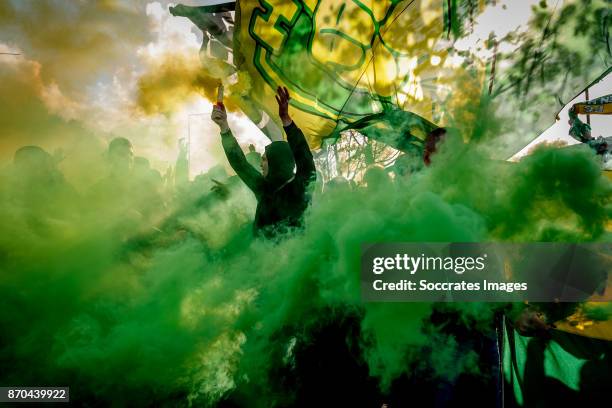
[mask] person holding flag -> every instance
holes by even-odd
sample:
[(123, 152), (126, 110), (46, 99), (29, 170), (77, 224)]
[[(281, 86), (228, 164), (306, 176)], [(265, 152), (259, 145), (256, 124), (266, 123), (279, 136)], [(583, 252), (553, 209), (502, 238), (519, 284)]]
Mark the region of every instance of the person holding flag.
[(313, 156), (302, 131), (298, 128), (289, 115), (288, 108), (290, 97), (287, 89), (278, 87), (276, 97), (280, 116), (288, 141), (274, 141), (265, 147), (265, 153), (262, 157), (262, 173), (258, 172), (248, 161), (228, 125), (226, 111), (222, 101), (222, 88), (220, 87), (219, 99), (212, 112), (211, 119), (220, 127), (222, 144), (229, 163), (239, 177), (256, 196), (257, 206), (253, 228), (255, 235), (267, 238), (273, 238), (302, 226), (304, 213), (311, 200), (307, 191), (309, 183), (315, 179), (316, 171)]

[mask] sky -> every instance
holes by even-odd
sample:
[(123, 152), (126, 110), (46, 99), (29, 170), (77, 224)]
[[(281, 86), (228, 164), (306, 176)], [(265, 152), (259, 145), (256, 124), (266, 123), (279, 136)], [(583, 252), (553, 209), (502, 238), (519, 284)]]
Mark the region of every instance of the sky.
[[(35, 144), (65, 158), (65, 171), (69, 173), (91, 158), (102, 154), (107, 144), (113, 137), (122, 136), (131, 140), (136, 155), (147, 157), (153, 166), (162, 172), (176, 160), (179, 139), (190, 139), (191, 178), (218, 163), (225, 163), (217, 129), (209, 117), (213, 105), (191, 87), (176, 79), (185, 73), (195, 78), (199, 68), (198, 53), (202, 36), (188, 19), (171, 16), (167, 8), (174, 3), (167, 1), (124, 0), (80, 1), (23, 1), (11, 0), (0, 3), (0, 53), (16, 53), (21, 55), (0, 55), (0, 102), (5, 108), (0, 113), (0, 162), (8, 162), (19, 146)], [(531, 5), (537, 0), (514, 2), (510, 13), (504, 6), (508, 0), (486, 10), (476, 21), (473, 35), (464, 40), (464, 46), (487, 37), (492, 30), (501, 35), (520, 28), (529, 18)], [(230, 125), (244, 147), (252, 143), (261, 152), (267, 142), (265, 136), (242, 115), (230, 114)], [(567, 112), (561, 112), (561, 119), (534, 142), (549, 141), (557, 139), (574, 142), (567, 134)], [(592, 116), (593, 135), (604, 134), (612, 123), (612, 119)], [(591, 90), (591, 97), (601, 96), (612, 88), (609, 78)], [(515, 156), (522, 156), (533, 147), (532, 143)], [(90, 182), (93, 175), (80, 177), (83, 183)], [(196, 5), (206, 2), (193, 0), (185, 3)]]
[[(164, 67), (174, 64), (194, 70), (199, 67), (198, 53), (202, 36), (188, 19), (170, 16), (167, 1), (124, 1), (106, 0), (97, 2), (37, 1), (3, 1), (0, 5), (0, 53), (17, 53), (21, 55), (0, 55), (0, 103), (9, 107), (0, 111), (0, 161), (5, 162), (11, 159), (14, 152), (19, 146), (36, 144), (51, 152), (61, 149), (68, 162), (71, 151), (81, 156), (84, 148), (101, 153), (110, 139), (117, 136), (127, 137), (134, 145), (135, 154), (147, 157), (153, 166), (161, 171), (173, 164), (178, 153), (178, 140), (191, 134), (191, 177), (222, 161), (222, 154), (217, 127), (208, 119), (213, 105), (193, 90), (177, 85), (167, 90), (168, 100), (162, 99), (162, 90), (146, 94), (159, 100), (146, 104), (139, 100), (143, 79), (162, 71)], [(254, 144), (262, 151), (267, 139), (259, 130), (242, 116), (230, 114), (230, 122), (242, 145)]]
[[(515, 1), (498, 1), (495, 6), (489, 7), (476, 19), (473, 33), (456, 44), (457, 48), (469, 49), (476, 41), (487, 39), (492, 31), (500, 38), (513, 31), (522, 31), (532, 14), (531, 7), (537, 4), (541, 0), (527, 0)], [(564, 107), (559, 114), (559, 120), (551, 119), (551, 126), (511, 157), (512, 160), (520, 159), (532, 151), (535, 146), (542, 143), (562, 142), (571, 145), (581, 143), (569, 136), (568, 111), (573, 104), (587, 100), (585, 93), (581, 93)], [(592, 136), (612, 136), (612, 116), (606, 115), (591, 115)], [(589, 90), (589, 98), (594, 99), (609, 94), (612, 90), (612, 75), (609, 75)], [(564, 2), (563, 0), (549, 0), (550, 6), (560, 9)], [(491, 57), (490, 50), (483, 49), (481, 56), (486, 59)], [(511, 52), (513, 49), (500, 47), (499, 52)], [(587, 118), (581, 114), (580, 119), (585, 123)], [(510, 43), (500, 43), (507, 48)]]
[[(563, 142), (572, 145), (581, 143), (570, 136), (569, 137), (568, 111), (570, 107), (577, 103), (586, 101), (586, 93), (581, 93), (560, 111), (559, 115), (559, 119), (538, 137), (514, 155), (512, 159), (518, 159), (528, 154), (536, 146), (542, 143), (548, 143)], [(592, 136), (596, 137), (600, 136), (607, 137), (612, 136), (612, 116), (608, 115), (590, 115), (592, 132)], [(608, 75), (604, 79), (593, 86), (589, 90), (589, 99), (594, 99), (609, 94), (612, 89), (612, 75)], [(586, 116), (580, 114), (580, 120), (586, 123)]]

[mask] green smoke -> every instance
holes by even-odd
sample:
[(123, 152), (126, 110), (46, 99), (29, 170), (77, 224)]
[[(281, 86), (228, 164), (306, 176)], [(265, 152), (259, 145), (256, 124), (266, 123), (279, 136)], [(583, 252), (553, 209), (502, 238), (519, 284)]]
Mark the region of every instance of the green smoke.
[[(179, 195), (174, 201), (158, 192), (169, 205), (150, 208), (150, 190), (136, 189), (118, 196), (116, 183), (97, 184), (94, 201), (91, 191), (72, 191), (50, 156), (44, 158), (46, 172), (39, 174), (40, 161), (8, 165), (5, 170), (1, 204), (0, 291), (3, 301), (0, 316), (2, 384), (69, 384), (78, 398), (111, 399), (118, 404), (212, 404), (229, 396), (252, 405), (276, 401), (279, 405), (291, 403), (291, 392), (273, 383), (279, 372), (290, 370), (302, 346), (317, 342), (317, 330), (351, 316), (358, 322), (357, 332), (345, 335), (383, 391), (416, 366), (433, 367), (432, 375), (452, 380), (462, 374), (479, 372), (476, 355), (429, 320), (437, 306), (430, 304), (365, 304), (360, 301), (359, 255), (362, 242), (423, 241), (586, 241), (604, 239), (604, 224), (609, 220), (611, 183), (602, 175), (595, 155), (586, 148), (543, 148), (516, 164), (487, 160), (486, 151), (451, 135), (435, 157), (432, 166), (418, 173), (393, 180), (385, 173), (373, 168), (366, 177), (367, 187), (329, 189), (317, 195), (306, 216), (306, 229), (277, 243), (252, 240), (250, 227), (255, 201), (240, 183), (229, 181), (229, 197), (209, 193), (210, 180), (200, 180), (202, 189), (196, 199)], [(451, 304), (443, 306), (475, 330), (490, 331), (495, 304)], [(436, 353), (422, 353), (426, 347), (435, 347)]]

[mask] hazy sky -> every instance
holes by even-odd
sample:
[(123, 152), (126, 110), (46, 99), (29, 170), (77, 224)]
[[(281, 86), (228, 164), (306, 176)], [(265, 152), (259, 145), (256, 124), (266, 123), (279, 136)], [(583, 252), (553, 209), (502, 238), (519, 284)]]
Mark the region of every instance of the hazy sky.
[[(515, 30), (522, 30), (532, 14), (531, 7), (538, 4), (541, 0), (524, 0), (518, 1), (507, 0), (498, 1), (496, 7), (488, 7), (476, 20), (474, 27), (474, 33), (466, 38), (459, 41), (458, 47), (470, 48), (476, 41), (488, 38), (491, 32), (495, 32), (497, 36), (501, 37)], [(533, 141), (515, 154), (514, 158), (522, 157), (538, 144), (560, 141), (570, 144), (580, 143), (569, 135), (568, 110), (574, 103), (586, 101), (584, 93), (579, 95), (562, 110), (559, 115), (560, 119), (556, 122), (551, 117), (551, 126)], [(612, 136), (612, 115), (591, 115), (592, 136)], [(589, 90), (589, 98), (592, 99), (612, 93), (612, 75), (608, 76)], [(560, 9), (564, 2), (563, 0), (548, 0), (549, 6)], [(507, 52), (511, 50), (500, 48), (499, 52)], [(580, 115), (581, 120), (586, 121), (586, 116)], [(486, 54), (482, 57), (489, 58)], [(483, 50), (484, 54), (488, 50)]]
[[(51, 152), (59, 148), (69, 153), (74, 145), (91, 144), (91, 149), (103, 149), (107, 142), (115, 136), (125, 136), (131, 140), (136, 154), (149, 158), (154, 166), (162, 170), (175, 161), (178, 140), (191, 134), (192, 176), (223, 160), (218, 131), (208, 118), (212, 105), (193, 90), (175, 86), (165, 95), (172, 100), (155, 101), (160, 112), (144, 113), (137, 104), (139, 78), (160, 71), (160, 66), (174, 63), (179, 59), (192, 68), (199, 66), (198, 54), (202, 36), (188, 19), (171, 16), (168, 11), (169, 1), (119, 1), (111, 0), (95, 2), (75, 1), (18, 1), (0, 2), (0, 53), (18, 53), (22, 55), (0, 55), (0, 102), (10, 108), (0, 111), (0, 159), (9, 160), (17, 147), (36, 143)], [(242, 117), (233, 116), (229, 121), (244, 144), (254, 143), (262, 150), (266, 140), (256, 127)]]
[[(559, 114), (560, 120), (557, 121), (537, 138), (515, 155), (516, 158), (521, 157), (529, 152), (539, 143), (547, 143), (561, 141), (570, 145), (581, 143), (569, 136), (568, 111), (571, 106), (576, 103), (586, 101), (586, 93), (582, 93), (567, 105)], [(600, 136), (607, 137), (612, 136), (612, 115), (590, 115), (591, 121), (592, 135), (596, 137)], [(589, 98), (593, 99), (612, 93), (612, 75), (608, 75), (601, 81), (589, 89)], [(580, 114), (580, 119), (586, 123), (586, 116)]]

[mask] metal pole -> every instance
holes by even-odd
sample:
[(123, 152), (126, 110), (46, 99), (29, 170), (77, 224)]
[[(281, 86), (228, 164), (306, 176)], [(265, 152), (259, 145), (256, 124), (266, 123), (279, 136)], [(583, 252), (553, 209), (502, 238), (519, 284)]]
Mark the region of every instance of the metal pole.
[[(585, 90), (586, 103), (587, 102), (589, 101), (589, 89), (588, 86)], [(587, 120), (587, 124), (590, 125), (590, 116), (587, 112), (586, 118)]]
[(494, 39), (495, 43), (494, 44), (494, 49), (492, 65), (490, 76), (489, 84), (489, 88), (488, 90), (490, 96), (492, 93), (494, 84), (496, 67), (496, 63), (498, 48), (498, 43), (497, 39)]
[(207, 116), (211, 114), (209, 113), (196, 113), (192, 114), (188, 114), (188, 128), (187, 149), (187, 158), (188, 176), (190, 172), (190, 160), (191, 142), (191, 138), (190, 123), (191, 117), (198, 116)]
[(190, 123), (191, 115), (189, 115), (188, 118), (188, 129), (187, 148), (187, 158), (186, 156), (187, 162), (187, 172), (188, 178), (189, 180), (190, 174), (190, 144), (191, 140)]

